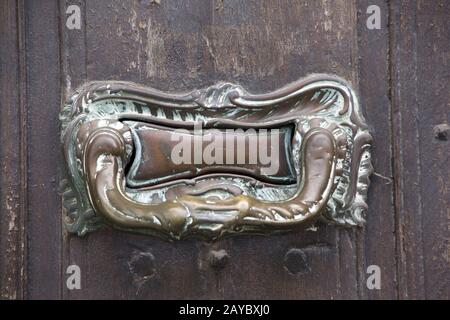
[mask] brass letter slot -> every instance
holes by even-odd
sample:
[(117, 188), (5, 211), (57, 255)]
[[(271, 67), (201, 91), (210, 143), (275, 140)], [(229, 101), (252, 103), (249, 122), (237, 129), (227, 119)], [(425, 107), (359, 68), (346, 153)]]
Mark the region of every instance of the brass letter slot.
[[(296, 182), (291, 153), (291, 145), (293, 130), (288, 127), (257, 130), (253, 128), (236, 130), (232, 129), (206, 129), (180, 130), (139, 123), (131, 125), (135, 133), (134, 145), (138, 145), (141, 152), (137, 152), (127, 178), (127, 184), (134, 187), (142, 187), (180, 179), (192, 179), (198, 176), (217, 173), (226, 174), (238, 174), (273, 183), (285, 184)], [(262, 136), (265, 141), (260, 141)]]
[(249, 94), (241, 86), (225, 83), (182, 95), (170, 94), (124, 82), (98, 82), (87, 84), (71, 97), (61, 114), (63, 129), (62, 136), (68, 176), (64, 189), (64, 201), (67, 212), (66, 224), (69, 231), (83, 234), (105, 224), (124, 230), (150, 234), (169, 239), (196, 237), (214, 239), (225, 235), (246, 233), (265, 234), (308, 226), (319, 218), (342, 225), (360, 225), (364, 222), (365, 200), (371, 169), (369, 148), (372, 140), (360, 112), (358, 102), (351, 88), (341, 78), (325, 75), (313, 75), (271, 93), (258, 95)]

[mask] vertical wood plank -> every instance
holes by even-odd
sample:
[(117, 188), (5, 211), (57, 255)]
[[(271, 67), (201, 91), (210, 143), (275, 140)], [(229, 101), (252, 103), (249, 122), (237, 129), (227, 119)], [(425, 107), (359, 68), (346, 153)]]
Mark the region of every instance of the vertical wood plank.
[(449, 94), (448, 90), (449, 76), (449, 44), (444, 38), (448, 37), (448, 21), (449, 3), (445, 1), (425, 2), (394, 1), (391, 7), (392, 23), (392, 80), (394, 145), (396, 188), (395, 196), (396, 200), (399, 263), (398, 268), (400, 284), (399, 290), (401, 298), (410, 299), (437, 298), (448, 299), (450, 288), (448, 261), (449, 245), (449, 231), (448, 227), (449, 215), (449, 153), (448, 142), (434, 138), (433, 126), (449, 122)]
[(425, 298), (430, 299), (443, 299), (448, 300), (450, 296), (450, 146), (449, 142), (450, 132), (447, 132), (447, 140), (438, 137), (435, 132), (435, 127), (444, 124), (450, 125), (450, 44), (449, 40), (450, 26), (449, 16), (450, 10), (450, 5), (448, 1), (440, 0), (433, 3), (428, 1), (418, 1), (416, 22), (418, 30), (417, 38), (420, 45), (417, 50), (417, 77), (419, 94), (418, 99), (418, 108), (419, 114), (418, 127), (420, 142), (418, 147), (420, 151), (422, 196), (422, 212), (425, 282)]
[[(61, 34), (61, 64), (63, 101), (67, 100), (74, 91), (80, 86), (87, 81), (86, 58), (86, 4), (84, 0), (68, 0), (66, 1), (59, 1), (60, 26)], [(66, 232), (63, 225), (62, 252), (62, 266), (63, 274), (69, 265), (76, 265), (80, 267), (81, 272), (81, 286), (83, 287), (90, 279), (88, 269), (87, 254), (89, 241), (85, 238), (80, 239), (75, 235), (71, 235)], [(67, 15), (67, 8), (72, 5), (77, 5), (80, 9), (81, 19), (80, 29), (71, 29), (67, 28), (66, 23), (70, 13)], [(63, 280), (62, 295), (64, 299), (82, 299), (86, 297), (82, 290), (70, 290), (65, 286)]]
[(26, 33), (27, 97), (28, 127), (28, 209), (27, 213), (28, 265), (28, 278), (27, 297), (37, 299), (55, 299), (60, 297), (62, 283), (61, 276), (61, 202), (58, 192), (58, 166), (61, 161), (59, 149), (59, 121), (58, 116), (61, 103), (60, 98), (60, 67), (58, 7), (57, 1), (51, 0), (25, 2)]
[[(363, 254), (360, 266), (361, 293), (364, 298), (392, 299), (397, 297), (396, 270), (396, 263), (395, 212), (393, 202), (392, 147), (390, 87), (389, 50), (389, 7), (386, 1), (367, 1), (357, 1), (359, 14), (358, 32), (359, 46), (359, 89), (360, 101), (373, 138), (372, 159), (375, 173), (371, 177), (371, 182), (368, 197), (368, 204), (369, 208), (364, 236), (358, 240), (359, 245), (363, 247)], [(380, 267), (381, 273), (381, 290), (368, 290), (365, 280), (370, 276), (366, 272), (369, 265), (376, 265)], [(372, 5), (376, 5), (380, 8), (381, 20), (381, 29), (367, 29), (367, 19), (371, 16), (367, 12), (367, 8)]]
[[(399, 284), (399, 294), (404, 298), (422, 299), (425, 297), (424, 286), (423, 254), (422, 239), (422, 205), (420, 181), (421, 175), (419, 163), (420, 154), (418, 148), (417, 120), (418, 116), (417, 101), (417, 66), (415, 58), (417, 45), (415, 37), (417, 33), (415, 20), (416, 14), (415, 2), (394, 1), (391, 5), (391, 37), (392, 61), (391, 69), (392, 85), (392, 104), (393, 134), (395, 189), (395, 202), (397, 214), (397, 224), (396, 229), (397, 233), (398, 251), (400, 258), (398, 262)], [(410, 63), (401, 63), (406, 60)]]
[(25, 123), (26, 119), (24, 107), (24, 82), (25, 74), (24, 65), (23, 16), (23, 6), (22, 1), (12, 1), (3, 1), (0, 5), (0, 106), (1, 113), (0, 118), (0, 299), (22, 299), (24, 296), (26, 271), (25, 244), (26, 177), (26, 134)]

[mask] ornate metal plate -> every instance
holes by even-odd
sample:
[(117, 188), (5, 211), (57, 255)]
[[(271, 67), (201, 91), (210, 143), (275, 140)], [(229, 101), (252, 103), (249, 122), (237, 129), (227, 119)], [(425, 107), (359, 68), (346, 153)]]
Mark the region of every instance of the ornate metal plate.
[(371, 137), (359, 109), (358, 101), (349, 85), (340, 78), (327, 75), (313, 75), (270, 93), (257, 95), (248, 93), (241, 86), (228, 83), (220, 83), (214, 86), (184, 94), (170, 94), (124, 82), (97, 82), (87, 84), (71, 97), (61, 113), (63, 144), (68, 177), (64, 185), (64, 204), (67, 210), (66, 225), (68, 230), (82, 235), (105, 224), (124, 230), (145, 233), (169, 239), (197, 237), (211, 239), (233, 234), (268, 234), (305, 227), (320, 218), (329, 222), (349, 226), (362, 225), (367, 207), (365, 201), (371, 170), (370, 153)]

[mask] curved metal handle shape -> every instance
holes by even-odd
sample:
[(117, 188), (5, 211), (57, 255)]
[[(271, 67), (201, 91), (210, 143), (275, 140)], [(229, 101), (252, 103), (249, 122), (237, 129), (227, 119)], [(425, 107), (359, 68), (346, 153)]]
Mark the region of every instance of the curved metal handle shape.
[[(326, 75), (313, 75), (269, 94), (251, 95), (240, 86), (224, 83), (183, 95), (173, 95), (123, 82), (99, 82), (87, 84), (76, 93), (66, 105), (61, 115), (63, 126), (62, 137), (69, 178), (64, 187), (64, 202), (68, 212), (66, 224), (69, 231), (81, 234), (91, 231), (106, 223), (123, 230), (146, 233), (168, 239), (178, 239), (194, 237), (213, 239), (226, 235), (243, 233), (266, 234), (307, 226), (319, 218), (345, 225), (360, 225), (364, 222), (365, 200), (371, 169), (369, 147), (372, 139), (363, 121), (355, 95), (347, 84), (339, 78)], [(267, 169), (267, 161), (259, 158), (263, 144), (257, 139), (264, 133), (266, 146), (277, 165), (276, 173)], [(203, 155), (210, 146), (218, 147), (211, 154), (214, 159), (195, 159), (192, 163), (175, 162), (173, 156), (192, 159), (191, 153), (200, 150)], [(174, 153), (180, 139), (188, 139), (182, 154)], [(208, 137), (209, 146), (196, 142), (199, 137)], [(243, 147), (246, 151), (241, 163), (235, 161)], [(195, 131), (200, 124), (203, 131), (200, 135)], [(210, 141), (221, 138), (219, 145)], [(250, 163), (244, 162), (254, 157), (255, 161)], [(232, 160), (231, 166), (225, 159)]]

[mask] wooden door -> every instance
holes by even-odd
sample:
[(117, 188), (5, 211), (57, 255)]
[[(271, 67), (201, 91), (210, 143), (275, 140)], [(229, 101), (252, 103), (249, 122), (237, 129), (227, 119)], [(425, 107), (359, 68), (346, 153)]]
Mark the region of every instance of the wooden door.
[[(448, 128), (450, 104), (450, 66), (449, 21), (450, 5), (449, 1), (313, 0), (133, 0), (64, 0), (4, 0), (0, 5), (0, 297), (5, 298), (44, 299), (112, 298), (117, 299), (360, 299), (416, 299), (449, 297), (449, 189), (450, 185)], [(64, 228), (61, 196), (58, 191), (62, 165), (59, 114), (63, 102), (77, 87), (90, 80), (126, 80), (168, 91), (181, 91), (204, 87), (222, 80), (238, 83), (255, 93), (271, 91), (308, 74), (317, 72), (335, 74), (348, 80), (359, 94), (361, 105), (374, 139), (372, 152), (375, 171), (369, 191), (367, 223), (364, 228), (347, 229), (321, 224), (307, 231), (266, 237), (254, 236), (230, 238), (211, 243), (193, 240), (170, 243), (151, 237), (126, 233), (108, 228), (80, 237), (67, 233)], [(75, 264), (81, 269), (81, 289), (68, 290), (66, 269)], [(381, 269), (381, 289), (370, 289), (366, 284), (373, 264)], [(378, 5), (381, 21), (380, 29), (369, 29), (366, 22), (371, 15), (370, 5)], [(71, 4), (80, 8), (80, 29), (67, 27)]]

